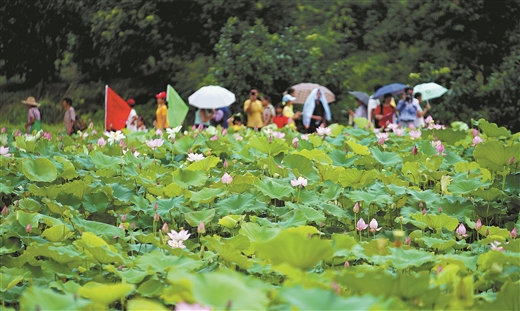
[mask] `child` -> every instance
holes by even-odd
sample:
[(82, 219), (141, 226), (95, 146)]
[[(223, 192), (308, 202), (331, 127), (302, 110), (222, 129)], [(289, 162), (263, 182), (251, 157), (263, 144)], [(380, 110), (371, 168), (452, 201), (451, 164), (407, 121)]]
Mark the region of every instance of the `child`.
[(289, 118), (283, 114), (283, 111), (284, 109), (281, 103), (276, 106), (276, 114), (273, 118), (273, 123), (277, 125), (278, 128), (282, 128), (285, 126), (289, 123)]
[(145, 125), (145, 121), (144, 117), (140, 116), (139, 115), (137, 122), (137, 130), (140, 131), (146, 131), (147, 129)]

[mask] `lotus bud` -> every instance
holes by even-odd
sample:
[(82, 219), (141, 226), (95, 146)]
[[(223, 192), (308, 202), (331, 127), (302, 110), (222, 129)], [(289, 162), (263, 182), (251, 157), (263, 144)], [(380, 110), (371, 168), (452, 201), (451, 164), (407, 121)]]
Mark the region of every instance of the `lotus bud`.
[(88, 147), (89, 152), (90, 151), (93, 150), (93, 145), (91, 142)]
[(421, 202), (423, 201), (419, 202), (419, 208), (423, 208), (423, 203)]
[(443, 269), (442, 265), (439, 265), (436, 271), (436, 274), (439, 274)]
[(439, 210), (438, 208), (439, 213), (442, 213), (443, 211), (442, 206), (439, 206)]
[(131, 146), (131, 153), (135, 153), (136, 150), (134, 146)]
[(1, 133), (5, 133), (6, 131), (6, 127), (4, 126), (3, 128), (2, 126)]
[(156, 222), (160, 221), (159, 220), (159, 214), (157, 213), (156, 212), (153, 218), (153, 221)]
[(224, 160), (223, 165), (224, 168), (227, 169), (229, 164), (228, 164), (227, 160)]
[(411, 155), (415, 155), (414, 156), (418, 154), (418, 150), (416, 146), (415, 145), (412, 149), (411, 153), (413, 154)]
[(356, 213), (360, 212), (359, 211), (359, 204), (360, 203), (356, 202), (353, 208), (353, 212)]
[(135, 223), (136, 222), (132, 222), (130, 226), (131, 229), (134, 230), (136, 226)]
[(268, 139), (268, 142), (271, 143), (272, 143), (273, 137), (270, 135)]
[(26, 232), (30, 233), (32, 230), (32, 225), (29, 223), (26, 227)]
[(142, 169), (142, 163), (139, 163), (138, 165), (139, 169)]
[(204, 127), (202, 123), (200, 125), (199, 123), (198, 130), (201, 131), (205, 128)]
[(121, 265), (117, 268), (121, 271), (123, 270), (123, 266)]
[(125, 226), (123, 225), (125, 224), (120, 224), (119, 227), (120, 228), (124, 230), (126, 230)]
[(307, 238), (311, 239), (309, 238), (311, 238), (311, 234), (309, 233), (308, 232)]
[(205, 226), (204, 222), (201, 221), (198, 226), (197, 228), (197, 232), (198, 234), (202, 234), (206, 232), (205, 227)]
[(163, 233), (167, 233), (169, 230), (167, 223), (164, 223), (161, 229)]
[(121, 218), (121, 222), (126, 222), (127, 218), (126, 214), (123, 214)]
[(153, 208), (155, 212), (158, 208), (158, 203), (156, 203), (158, 202), (154, 203)]
[(116, 235), (113, 236), (114, 239), (118, 239), (119, 237)]
[(474, 128), (473, 130), (472, 128), (472, 136), (474, 136), (474, 137), (479, 135), (479, 133), (478, 129)]
[(510, 237), (514, 239), (517, 237), (517, 228), (515, 227), (510, 233)]
[(508, 162), (510, 164), (508, 165), (513, 165), (515, 161), (515, 157), (514, 156), (510, 158)]
[(4, 206), (2, 210), (1, 209), (1, 213), (3, 216), (7, 216), (8, 214), (8, 210), (7, 206)]
[(476, 223), (475, 226), (475, 228), (478, 232), (482, 227), (481, 219), (479, 218)]
[(221, 132), (222, 136), (228, 135), (227, 134), (227, 129), (225, 128), (223, 128)]
[(345, 268), (349, 268), (350, 266), (349, 262), (347, 261), (349, 260), (345, 261), (344, 266)]
[(232, 176), (230, 175), (226, 172), (222, 177), (221, 179), (222, 183), (226, 184), (230, 184), (233, 180)]
[(61, 141), (63, 137), (62, 135), (59, 135), (59, 140)]
[(423, 208), (422, 213), (422, 215), (426, 215), (427, 213), (427, 212), (426, 208)]
[(410, 245), (411, 244), (411, 240), (410, 236), (408, 236), (405, 241), (406, 246), (407, 245)]
[(323, 227), (325, 224), (322, 222), (320, 222), (319, 225), (321, 227)]
[(192, 131), (195, 131), (197, 129), (196, 125), (193, 125), (192, 127)]
[(488, 236), (489, 234), (489, 229), (486, 229), (485, 235)]

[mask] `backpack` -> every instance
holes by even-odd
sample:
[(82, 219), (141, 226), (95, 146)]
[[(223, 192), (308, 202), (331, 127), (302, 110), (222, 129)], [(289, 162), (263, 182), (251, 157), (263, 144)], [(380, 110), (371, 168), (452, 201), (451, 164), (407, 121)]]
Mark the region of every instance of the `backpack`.
[(86, 129), (87, 129), (88, 126), (84, 120), (82, 120), (80, 115), (76, 113), (76, 119), (73, 125), (73, 130), (74, 132), (83, 131)]

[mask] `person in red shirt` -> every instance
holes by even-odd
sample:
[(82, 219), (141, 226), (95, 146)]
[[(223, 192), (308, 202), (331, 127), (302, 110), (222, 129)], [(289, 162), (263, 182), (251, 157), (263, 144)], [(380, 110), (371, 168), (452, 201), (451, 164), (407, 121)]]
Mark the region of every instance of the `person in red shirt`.
[(388, 124), (393, 122), (394, 115), (396, 114), (396, 108), (391, 105), (392, 98), (392, 94), (388, 93), (384, 95), (384, 99), (380, 106), (372, 110), (372, 113), (374, 117), (373, 119), (377, 120), (377, 123), (375, 124), (376, 128), (384, 128)]
[(282, 104), (278, 104), (276, 107), (276, 114), (273, 118), (272, 122), (277, 125), (278, 128), (282, 128), (285, 126), (289, 123), (289, 119), (287, 116), (283, 115), (283, 108)]

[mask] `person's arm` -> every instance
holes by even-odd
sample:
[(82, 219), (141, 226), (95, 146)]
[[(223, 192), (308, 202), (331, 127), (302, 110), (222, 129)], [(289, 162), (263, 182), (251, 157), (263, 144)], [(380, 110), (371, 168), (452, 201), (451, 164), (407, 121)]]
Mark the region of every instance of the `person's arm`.
[(28, 128), (34, 123), (34, 116), (30, 115), (29, 116), (29, 120), (26, 124), (25, 127)]
[(201, 117), (202, 122), (207, 122), (211, 120), (213, 118), (214, 114), (215, 113), (212, 113), (208, 116), (206, 112), (203, 112), (203, 110), (199, 110), (199, 113)]
[(422, 111), (418, 109), (417, 112), (417, 116), (419, 117), (423, 117), (428, 111), (431, 107), (430, 104), (427, 104), (424, 110), (422, 110)]
[(250, 111), (252, 103), (250, 99), (249, 101), (245, 101), (244, 104), (244, 110), (246, 114), (247, 112), (247, 115)]
[(72, 134), (72, 130), (75, 122), (75, 120), (72, 120), (68, 129), (67, 130), (67, 134), (70, 136)]

